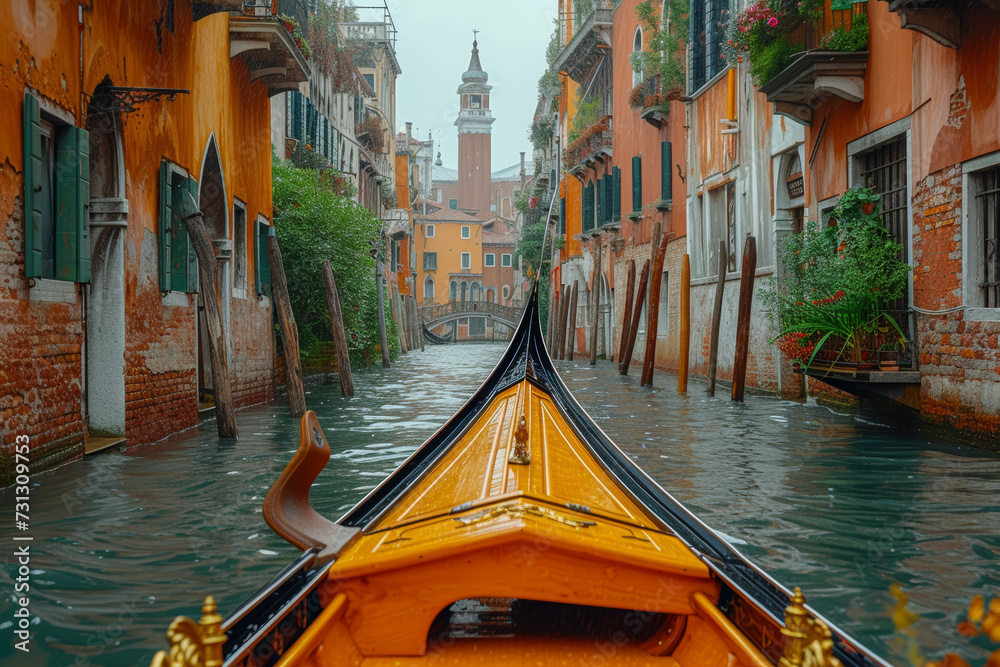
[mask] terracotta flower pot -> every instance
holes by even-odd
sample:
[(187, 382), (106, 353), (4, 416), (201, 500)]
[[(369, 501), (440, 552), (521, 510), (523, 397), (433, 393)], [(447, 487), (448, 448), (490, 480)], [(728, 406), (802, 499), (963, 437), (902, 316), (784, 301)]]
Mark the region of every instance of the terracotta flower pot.
[(870, 215), (874, 213), (876, 208), (876, 204), (872, 202), (869, 202), (862, 204), (862, 212), (866, 215)]

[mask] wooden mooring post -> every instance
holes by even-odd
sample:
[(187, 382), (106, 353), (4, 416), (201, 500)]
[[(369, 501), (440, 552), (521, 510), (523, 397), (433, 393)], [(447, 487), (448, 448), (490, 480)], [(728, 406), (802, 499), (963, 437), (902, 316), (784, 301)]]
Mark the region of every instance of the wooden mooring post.
[(718, 350), (722, 309), (728, 262), (728, 257), (725, 241), (720, 241), (718, 271), (718, 277), (715, 294), (710, 331), (710, 344), (708, 366), (707, 393), (714, 397), (718, 362)]
[(354, 395), (353, 383), (346, 332), (343, 320), (342, 308), (336, 283), (329, 261), (323, 261), (322, 269), (327, 298), (328, 308), (330, 313), (332, 333), (337, 355), (338, 374), (342, 395), (350, 397)]
[(647, 322), (646, 348), (643, 363), (643, 370), (641, 380), (641, 386), (652, 386), (654, 372), (660, 295), (662, 284), (662, 275), (665, 258), (666, 247), (669, 239), (669, 235), (662, 235), (656, 254), (650, 282), (649, 299), (649, 308)]
[(559, 294), (555, 287), (556, 286), (552, 286), (550, 295), (548, 325), (548, 341), (547, 339), (548, 348), (553, 359), (557, 358), (556, 342), (558, 328), (559, 312)]
[(620, 374), (627, 376), (633, 352), (639, 326), (650, 268), (650, 262), (647, 258), (644, 263), (637, 286), (637, 292), (632, 313), (632, 320), (629, 328), (628, 339), (621, 367)]
[(570, 299), (566, 293), (568, 290), (568, 285), (562, 285), (560, 292), (560, 310), (559, 325), (557, 337), (557, 358), (561, 360), (565, 358), (565, 339)]
[(595, 263), (592, 294), (593, 308), (591, 323), (590, 356), (589, 365), (596, 365), (598, 345), (598, 333), (600, 322), (600, 296), (603, 279), (602, 258), (602, 237), (595, 237)]
[(579, 281), (574, 280), (570, 302), (569, 311), (569, 323), (567, 335), (566, 358), (571, 361), (573, 361), (576, 344), (577, 334), (576, 336)]
[(732, 400), (742, 402), (744, 398), (750, 327), (752, 299), (757, 259), (755, 237), (747, 236), (745, 243), (742, 267), (739, 300), (735, 357), (733, 373)]
[(680, 287), (680, 331), (679, 352), (678, 393), (686, 393), (688, 386), (689, 354), (690, 350), (690, 261), (689, 255), (685, 253), (682, 260), (682, 265)]
[(625, 297), (625, 310), (622, 322), (622, 329), (620, 337), (619, 351), (617, 359), (619, 373), (621, 370), (622, 364), (629, 335), (633, 305), (632, 301), (635, 287), (636, 272), (635, 261), (629, 259)]
[(288, 292), (286, 275), (284, 271), (280, 249), (276, 237), (272, 233), (267, 240), (268, 257), (270, 266), (272, 299), (281, 329), (281, 334), (286, 370), (286, 385), (289, 398), (290, 410), (293, 417), (300, 418), (305, 414), (306, 406), (299, 351), (299, 344), (297, 330)]
[[(238, 438), (238, 427), (236, 419), (228, 366), (227, 349), (222, 314), (221, 294), (218, 285), (218, 271), (214, 248), (207, 234), (201, 211), (197, 211), (186, 217), (189, 235), (198, 259), (198, 271), (201, 296), (205, 309), (216, 414), (217, 430), (220, 438)], [(188, 193), (189, 199), (194, 202), (193, 196)]]
[(378, 245), (378, 241), (372, 240), (368, 242), (371, 244), (370, 255), (376, 262), (377, 298), (377, 311), (382, 359), (382, 364), (385, 369), (391, 366), (387, 343), (387, 339), (385, 319), (384, 292), (383, 284), (384, 266), (381, 260)]

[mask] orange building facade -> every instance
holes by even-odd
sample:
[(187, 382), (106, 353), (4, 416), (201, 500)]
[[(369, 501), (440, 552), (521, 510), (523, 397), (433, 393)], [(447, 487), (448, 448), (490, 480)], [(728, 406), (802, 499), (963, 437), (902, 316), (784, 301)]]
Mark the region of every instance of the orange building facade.
[[(204, 318), (200, 314), (196, 264), (181, 212), (199, 207), (217, 254), (232, 389), (237, 408), (273, 397), (274, 353), (265, 244), (271, 225), (271, 155), (269, 97), (307, 80), (310, 69), (285, 27), (270, 11), (229, 14), (243, 3), (175, 3), (168, 17), (155, 5), (112, 0), (82, 7), (53, 0), (10, 4), (0, 17), (17, 37), (0, 43), (4, 95), (0, 105), (7, 169), (0, 171), (0, 201), (8, 229), (0, 242), (6, 275), (0, 295), (3, 447), (6, 453), (20, 434), (29, 437), (34, 469), (50, 466), (108, 442), (146, 443), (199, 423), (199, 403), (213, 392)], [(243, 46), (261, 40), (271, 45), (266, 57)], [(260, 76), (261, 70), (280, 67), (281, 75)]]
[[(679, 368), (681, 263), (686, 253), (691, 264), (690, 372), (708, 374), (710, 331), (722, 248), (726, 255), (717, 373), (723, 383), (733, 378), (742, 260), (748, 237), (755, 241), (757, 260), (752, 295), (746, 385), (793, 398), (811, 393), (886, 399), (916, 410), (924, 419), (1000, 435), (1000, 353), (996, 345), (1000, 307), (1000, 193), (1000, 116), (995, 65), (1000, 51), (1000, 2), (978, 0), (948, 9), (915, 0), (826, 2), (816, 30), (846, 25), (863, 12), (870, 26), (868, 50), (833, 53), (810, 50), (762, 87), (755, 86), (747, 60), (732, 70), (721, 56), (726, 21), (750, 3), (691, 0), (689, 16), (671, 17), (663, 3), (652, 2), (654, 19), (662, 29), (688, 28), (679, 48), (685, 73), (681, 85), (665, 86), (661, 77), (632, 65), (651, 49), (652, 26), (638, 17), (638, 0), (578, 9), (572, 0), (559, 0), (559, 54), (553, 63), (562, 87), (551, 107), (559, 113), (552, 153), (561, 159), (552, 220), (558, 226), (551, 275), (552, 296), (564, 296), (575, 283), (579, 289), (575, 350), (585, 352), (596, 334), (598, 355), (617, 360), (622, 332), (628, 266), (634, 260), (637, 276), (651, 252), (657, 229), (667, 240), (661, 288), (657, 332), (646, 332), (644, 305), (632, 364), (640, 363), (647, 335), (656, 335), (655, 366), (669, 371)], [(912, 270), (907, 297), (898, 314), (910, 342), (899, 373), (848, 382), (802, 378), (771, 342), (778, 332), (761, 303), (761, 291), (776, 275), (780, 247), (807, 220), (824, 220), (848, 187), (873, 186), (881, 194), (884, 223), (905, 248)], [(546, 185), (543, 151), (536, 151), (536, 188)], [(545, 114), (551, 101), (543, 97), (538, 108)], [(817, 62), (834, 63), (819, 75)]]

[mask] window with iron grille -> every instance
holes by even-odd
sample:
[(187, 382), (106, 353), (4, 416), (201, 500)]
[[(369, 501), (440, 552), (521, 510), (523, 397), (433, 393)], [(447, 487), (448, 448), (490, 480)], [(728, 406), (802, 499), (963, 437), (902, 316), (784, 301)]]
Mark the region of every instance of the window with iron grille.
[(436, 270), (437, 266), (436, 259), (437, 252), (423, 252), (423, 270)]
[(982, 236), (980, 267), (977, 284), (981, 307), (994, 308), (1000, 307), (1000, 253), (998, 253), (998, 242), (1000, 242), (1000, 166), (978, 172), (973, 175), (973, 182), (976, 189), (974, 197), (975, 224)]
[(692, 0), (690, 6), (690, 84), (692, 93), (726, 68), (726, 64), (721, 51), (721, 44), (725, 34), (725, 25), (729, 16), (730, 0)]
[[(901, 260), (909, 263), (908, 248), (908, 228), (909, 224), (908, 205), (909, 200), (906, 145), (905, 134), (861, 153), (857, 157), (860, 174), (860, 186), (873, 188), (881, 197), (880, 215), (888, 231), (901, 245)], [(909, 330), (909, 306), (908, 297), (904, 296), (889, 305), (885, 312), (894, 318), (904, 332)]]

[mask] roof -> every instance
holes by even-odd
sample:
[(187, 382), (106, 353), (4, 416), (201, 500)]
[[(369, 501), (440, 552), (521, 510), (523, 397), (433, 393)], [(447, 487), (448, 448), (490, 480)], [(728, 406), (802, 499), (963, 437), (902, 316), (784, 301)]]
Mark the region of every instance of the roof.
[(437, 165), (432, 166), (432, 182), (457, 182), (458, 178), (458, 174), (457, 170)]
[[(520, 180), (520, 163), (514, 164), (493, 172), (491, 176), (492, 181)], [(534, 165), (532, 161), (525, 161), (525, 172), (526, 176), (533, 174), (534, 169)]]
[(480, 220), (461, 211), (455, 209), (445, 208), (441, 208), (424, 214), (415, 212), (415, 220), (420, 221), (455, 222), (480, 222)]
[(469, 67), (467, 71), (462, 76), (463, 82), (482, 81), (484, 82), (488, 80), (488, 75), (482, 69), (479, 57), (478, 42), (474, 40)]
[(483, 231), (482, 236), (482, 241), (483, 245), (515, 246), (517, 241), (517, 234), (511, 234), (487, 231)]

